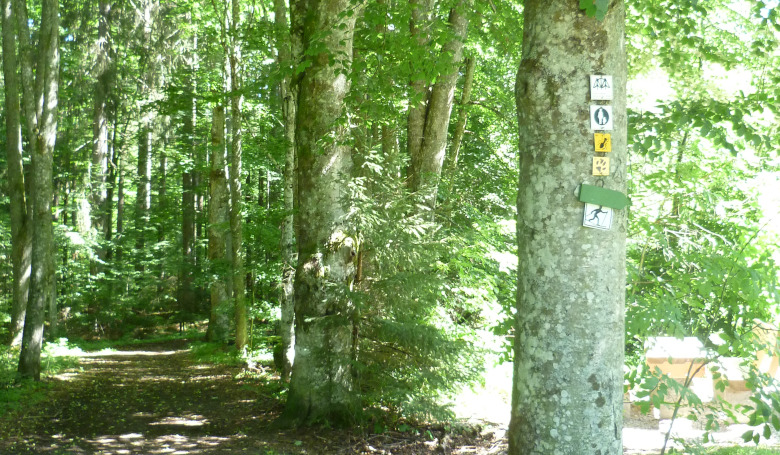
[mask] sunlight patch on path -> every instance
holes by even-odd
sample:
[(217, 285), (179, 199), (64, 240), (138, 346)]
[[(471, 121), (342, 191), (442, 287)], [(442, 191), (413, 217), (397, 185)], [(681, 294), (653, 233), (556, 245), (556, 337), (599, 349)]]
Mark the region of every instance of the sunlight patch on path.
[(159, 425), (191, 426), (200, 426), (207, 425), (209, 422), (204, 416), (200, 415), (187, 415), (179, 417), (166, 417), (161, 420), (149, 424), (150, 426)]

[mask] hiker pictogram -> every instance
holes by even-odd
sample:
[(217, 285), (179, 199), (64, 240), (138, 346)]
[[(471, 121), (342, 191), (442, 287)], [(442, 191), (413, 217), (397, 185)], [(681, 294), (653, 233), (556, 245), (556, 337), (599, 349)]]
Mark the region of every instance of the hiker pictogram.
[(591, 123), (591, 129), (596, 130), (609, 131), (613, 130), (612, 107), (611, 106), (590, 105)]

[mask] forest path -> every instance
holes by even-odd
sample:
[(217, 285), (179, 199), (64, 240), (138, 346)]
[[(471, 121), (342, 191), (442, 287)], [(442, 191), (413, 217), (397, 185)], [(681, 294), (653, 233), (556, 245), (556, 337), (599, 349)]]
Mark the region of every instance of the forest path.
[(39, 390), (46, 398), (22, 409), (0, 416), (0, 455), (23, 454), (234, 454), (247, 453), (263, 455), (310, 454), (403, 454), (464, 453), (485, 455), (503, 453), (505, 442), (494, 440), (490, 431), (445, 435), (443, 429), (432, 428), (415, 433), (388, 431), (378, 435), (368, 435), (345, 431), (320, 429), (280, 431), (270, 427), (282, 409), (278, 380), (266, 375), (246, 375), (240, 366), (218, 365), (193, 361), (186, 339), (121, 348), (115, 351), (86, 353), (80, 360), (80, 370), (57, 375)]
[(88, 353), (80, 360), (81, 370), (60, 375), (49, 381), (49, 386), (43, 389), (47, 399), (31, 407), (0, 418), (0, 454), (48, 453), (53, 454), (183, 454), (274, 453), (276, 447), (288, 445), (295, 448), (295, 438), (276, 431), (269, 435), (267, 428), (281, 409), (279, 401), (267, 393), (275, 387), (257, 378), (238, 378), (241, 367), (196, 363), (189, 354), (186, 340), (134, 346), (107, 353)]

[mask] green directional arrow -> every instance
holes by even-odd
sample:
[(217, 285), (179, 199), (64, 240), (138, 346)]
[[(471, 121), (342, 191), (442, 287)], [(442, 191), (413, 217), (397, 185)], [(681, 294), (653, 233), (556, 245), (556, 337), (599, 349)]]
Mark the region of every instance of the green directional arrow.
[(618, 191), (587, 184), (582, 184), (580, 188), (579, 199), (582, 202), (594, 204), (609, 207), (615, 209), (623, 209), (631, 204), (630, 199), (624, 194)]

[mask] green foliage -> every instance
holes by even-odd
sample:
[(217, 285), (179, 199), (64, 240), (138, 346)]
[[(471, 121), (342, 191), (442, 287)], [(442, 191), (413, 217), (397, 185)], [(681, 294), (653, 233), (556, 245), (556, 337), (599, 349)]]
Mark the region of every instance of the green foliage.
[(580, 0), (580, 9), (584, 10), (589, 17), (594, 17), (600, 21), (604, 19), (608, 10), (609, 0)]
[[(21, 383), (16, 383), (16, 376), (19, 357), (19, 349), (15, 347), (0, 346), (0, 414), (17, 411), (22, 411), (28, 406), (46, 399), (46, 392), (51, 386), (45, 382), (39, 382), (25, 381)], [(84, 352), (78, 347), (63, 337), (54, 342), (48, 342), (44, 344), (41, 354), (41, 378), (50, 378), (61, 373), (78, 367), (78, 356)]]
[(350, 296), (355, 305), (355, 320), (358, 339), (357, 355), (355, 359), (356, 380), (366, 406), (376, 411), (389, 409), (392, 420), (402, 416), (419, 419), (452, 417), (438, 398), (457, 390), (460, 385), (474, 382), (480, 374), (480, 347), (475, 337), (478, 315), (469, 316), (467, 307), (459, 304), (451, 295), (459, 293), (448, 278), (446, 257), (449, 253), (447, 242), (439, 225), (426, 220), (431, 214), (426, 211), (418, 213), (419, 205), (395, 179), (387, 177), (385, 169), (393, 167), (393, 158), (373, 155), (366, 157), (365, 172), (370, 178), (355, 180), (352, 186), (353, 196), (357, 209), (351, 221), (361, 239), (361, 279)]

